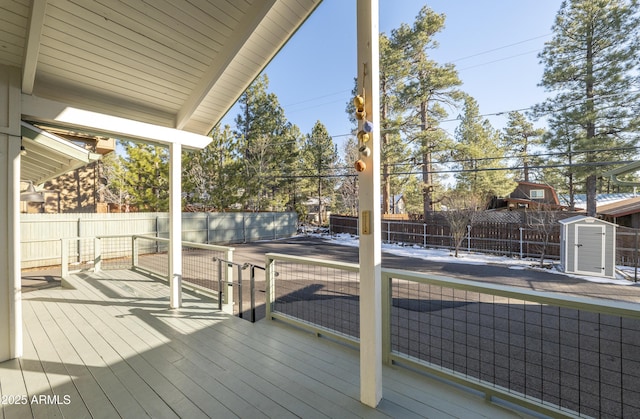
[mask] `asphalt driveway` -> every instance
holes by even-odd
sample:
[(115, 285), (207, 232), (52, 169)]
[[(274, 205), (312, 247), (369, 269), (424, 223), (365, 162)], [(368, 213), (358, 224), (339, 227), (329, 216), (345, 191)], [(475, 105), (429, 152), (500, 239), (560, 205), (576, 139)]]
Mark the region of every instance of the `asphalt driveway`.
[[(452, 262), (431, 261), (415, 258), (395, 255), (383, 252), (382, 257), (382, 265), (386, 268), (401, 269), (457, 278), (526, 288), (534, 291), (556, 292), (585, 297), (600, 298), (640, 303), (640, 284), (621, 285), (593, 282), (578, 278), (536, 269), (515, 269), (502, 265), (473, 265), (462, 263), (456, 263), (452, 256)], [(312, 236), (298, 236), (291, 239), (234, 245), (234, 260), (239, 263), (252, 263), (264, 267), (266, 253), (276, 253), (353, 263), (357, 263), (359, 256), (358, 248), (343, 245), (331, 240)], [(263, 277), (257, 277), (257, 288), (264, 290)]]

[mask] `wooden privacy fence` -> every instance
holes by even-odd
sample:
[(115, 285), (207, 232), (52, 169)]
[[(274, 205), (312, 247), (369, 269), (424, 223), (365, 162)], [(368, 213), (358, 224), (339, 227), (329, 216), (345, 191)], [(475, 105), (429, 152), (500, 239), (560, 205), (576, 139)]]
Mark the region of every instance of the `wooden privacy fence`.
[[(543, 230), (522, 221), (517, 223), (518, 216), (508, 216), (510, 221), (495, 221), (496, 216), (474, 223), (469, 230), (460, 248), (470, 251), (515, 257), (540, 257), (543, 250), (546, 235)], [(382, 240), (387, 243), (408, 244), (419, 245), (423, 247), (452, 249), (454, 245), (449, 226), (444, 218), (433, 216), (425, 222), (405, 220), (382, 220)], [(625, 227), (618, 227), (616, 231), (616, 264), (633, 267), (638, 265), (638, 253), (640, 241), (639, 230)], [(330, 220), (330, 231), (333, 234), (345, 233), (358, 235), (358, 217), (331, 215)], [(560, 225), (556, 222), (548, 236), (548, 243), (545, 250), (545, 257), (551, 259), (560, 259)]]

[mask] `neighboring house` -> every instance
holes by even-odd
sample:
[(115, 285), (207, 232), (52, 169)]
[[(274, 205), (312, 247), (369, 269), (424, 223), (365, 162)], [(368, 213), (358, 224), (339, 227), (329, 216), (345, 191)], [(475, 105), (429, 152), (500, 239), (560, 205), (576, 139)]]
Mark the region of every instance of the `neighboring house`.
[(307, 221), (316, 224), (320, 224), (320, 213), (322, 216), (322, 222), (327, 223), (331, 214), (329, 208), (331, 203), (331, 199), (327, 197), (323, 197), (320, 201), (318, 198), (310, 198), (303, 204), (307, 211)]
[(529, 182), (519, 181), (515, 190), (510, 193), (508, 197), (494, 200), (491, 207), (496, 209), (505, 208), (510, 210), (521, 209), (534, 209), (543, 206), (555, 210), (562, 210), (566, 208), (560, 204), (558, 197), (554, 188), (549, 185)]
[[(31, 213), (97, 213), (111, 212), (109, 206), (105, 201), (102, 191), (106, 181), (103, 172), (101, 159), (61, 175), (44, 183), (38, 192), (44, 195), (44, 203), (23, 202), (21, 211)], [(57, 135), (96, 154), (105, 155), (115, 150), (115, 140), (111, 138), (105, 138), (70, 136), (60, 132), (56, 132)]]
[(640, 228), (640, 197), (635, 197), (597, 206), (597, 213), (599, 217), (605, 220), (625, 227)]
[[(597, 206), (609, 204), (636, 197), (638, 195), (631, 192), (627, 193), (602, 193), (596, 195), (596, 204)], [(577, 210), (585, 210), (587, 203), (587, 198), (586, 194), (575, 194), (573, 198), (574, 198), (574, 205)], [(570, 197), (566, 194), (560, 194), (559, 197), (561, 203), (568, 206), (570, 202)]]
[[(640, 195), (630, 192), (628, 193), (620, 193), (596, 194), (596, 213), (599, 218), (612, 222), (625, 227), (640, 228)], [(575, 194), (574, 200), (576, 211), (580, 212), (586, 209), (586, 194)], [(560, 199), (564, 202), (568, 202), (569, 197), (561, 194)]]
[(404, 198), (402, 194), (392, 195), (394, 196), (389, 197), (389, 204), (390, 214), (406, 214), (406, 203)]

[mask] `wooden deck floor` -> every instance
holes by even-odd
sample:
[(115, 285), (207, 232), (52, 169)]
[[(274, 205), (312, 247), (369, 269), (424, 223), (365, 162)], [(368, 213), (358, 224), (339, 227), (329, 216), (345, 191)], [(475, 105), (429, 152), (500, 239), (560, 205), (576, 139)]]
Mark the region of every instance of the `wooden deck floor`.
[(384, 398), (376, 410), (359, 403), (358, 351), (275, 322), (264, 320), (254, 324), (217, 311), (214, 301), (198, 295), (184, 293), (184, 307), (179, 310), (168, 310), (168, 286), (130, 271), (107, 271), (97, 274), (79, 274), (69, 279), (75, 289), (44, 289), (24, 294), (24, 356), (20, 359), (0, 363), (0, 418), (7, 419), (35, 417), (102, 418), (126, 417), (135, 418), (198, 418), (325, 417), (338, 418), (361, 417), (434, 418), (521, 417), (510, 410), (485, 402), (483, 398), (396, 367), (385, 367), (383, 372)]

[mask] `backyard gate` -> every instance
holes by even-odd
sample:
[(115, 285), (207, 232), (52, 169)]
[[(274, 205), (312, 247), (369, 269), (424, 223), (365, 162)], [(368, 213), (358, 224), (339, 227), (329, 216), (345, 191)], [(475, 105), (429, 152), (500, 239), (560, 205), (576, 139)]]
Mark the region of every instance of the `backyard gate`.
[(583, 216), (576, 216), (559, 221), (561, 225), (561, 241), (560, 254), (562, 270), (566, 273), (574, 273), (594, 276), (615, 277), (616, 224), (601, 220), (593, 217)]

